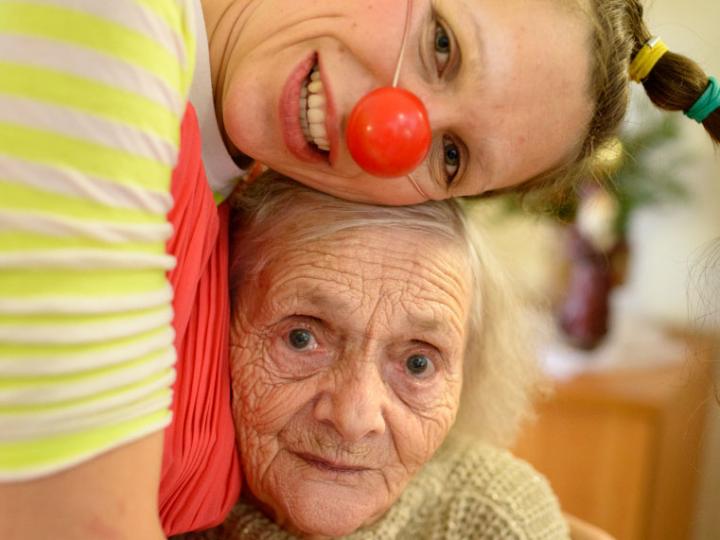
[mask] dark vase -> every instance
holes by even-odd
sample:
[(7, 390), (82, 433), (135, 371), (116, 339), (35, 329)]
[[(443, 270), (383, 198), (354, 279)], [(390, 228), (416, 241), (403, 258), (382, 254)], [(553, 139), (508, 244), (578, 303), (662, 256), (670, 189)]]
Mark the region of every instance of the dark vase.
[(609, 329), (609, 298), (615, 279), (611, 253), (604, 253), (597, 251), (578, 231), (573, 225), (569, 232), (570, 272), (567, 292), (559, 314), (559, 324), (567, 340), (575, 347), (586, 350), (594, 349), (607, 334)]

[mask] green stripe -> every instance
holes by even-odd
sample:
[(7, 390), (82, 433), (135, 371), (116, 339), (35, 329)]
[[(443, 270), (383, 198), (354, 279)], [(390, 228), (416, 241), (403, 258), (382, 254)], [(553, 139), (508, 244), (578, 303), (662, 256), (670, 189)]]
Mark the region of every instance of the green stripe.
[(94, 354), (100, 355), (109, 350), (131, 346), (144, 340), (152, 338), (164, 332), (167, 328), (161, 327), (130, 336), (105, 341), (97, 343), (67, 344), (21, 344), (9, 343), (0, 341), (0, 367), (4, 358), (25, 358), (28, 362), (32, 361), (30, 357), (40, 357), (42, 362), (46, 357), (53, 357), (61, 362), (68, 357), (79, 356), (90, 356)]
[(93, 49), (149, 71), (163, 80), (172, 88), (182, 94), (181, 70), (177, 57), (156, 41), (145, 35), (105, 19), (82, 12), (49, 4), (37, 5), (14, 2), (0, 2), (0, 32), (19, 34), (49, 38)]
[(0, 62), (0, 93), (36, 100), (87, 112), (112, 121), (133, 127), (143, 132), (153, 134), (177, 147), (179, 139), (178, 128), (180, 118), (171, 109), (139, 94), (110, 86), (99, 82), (54, 70), (4, 62)]
[(158, 191), (168, 190), (172, 169), (168, 166), (147, 158), (141, 157), (119, 150), (58, 134), (11, 124), (0, 123), (0, 153), (27, 160), (67, 168), (76, 169), (86, 174), (99, 177), (125, 185), (132, 185)]
[(157, 361), (161, 355), (165, 354), (168, 349), (161, 351), (157, 351), (123, 363), (93, 369), (78, 373), (64, 374), (57, 374), (27, 377), (14, 376), (10, 377), (4, 376), (0, 381), (0, 390), (13, 390), (29, 388), (36, 386), (61, 386), (65, 384), (81, 383), (85, 382), (92, 383), (94, 379), (110, 379), (114, 376), (120, 375), (124, 372), (147, 364), (151, 364)]
[(213, 198), (216, 206), (218, 206), (223, 203), (227, 196), (220, 193), (213, 193)]
[(165, 288), (167, 282), (164, 270), (150, 269), (73, 270), (69, 269), (0, 269), (0, 297), (19, 298), (71, 296), (111, 298), (131, 294), (139, 294), (158, 291)]
[(164, 214), (149, 213), (141, 210), (104, 205), (89, 199), (50, 192), (20, 183), (0, 179), (0, 209), (5, 208), (17, 211), (48, 212), (56, 216), (65, 215), (76, 220), (86, 220), (116, 223), (147, 224), (158, 224), (167, 222)]
[(123, 441), (128, 440), (135, 434), (165, 423), (169, 418), (170, 414), (167, 408), (154, 413), (114, 425), (102, 427), (79, 433), (61, 435), (17, 442), (0, 442), (0, 471), (19, 473), (45, 466), (59, 465), (80, 456), (110, 448)]

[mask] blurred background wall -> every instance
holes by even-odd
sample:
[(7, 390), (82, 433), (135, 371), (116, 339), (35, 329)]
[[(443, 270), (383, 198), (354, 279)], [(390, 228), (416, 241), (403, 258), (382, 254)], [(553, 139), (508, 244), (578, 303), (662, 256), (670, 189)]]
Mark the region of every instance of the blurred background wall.
[[(690, 165), (681, 171), (682, 180), (694, 196), (691, 203), (662, 208), (651, 208), (640, 211), (635, 218), (632, 229), (634, 256), (630, 285), (641, 308), (647, 312), (664, 319), (684, 323), (687, 317), (702, 316), (702, 304), (708, 304), (707, 291), (708, 283), (698, 283), (699, 274), (711, 240), (720, 237), (720, 160), (701, 128), (690, 120), (682, 122), (683, 136), (679, 143), (694, 159)], [(647, 17), (652, 32), (663, 37), (671, 49), (687, 54), (701, 64), (709, 74), (720, 76), (720, 3), (716, 0), (656, 0), (647, 4)], [(645, 96), (637, 95), (636, 103), (643, 104)], [(630, 115), (628, 123), (637, 121), (637, 115)]]
[[(714, 264), (708, 247), (716, 240), (720, 243), (720, 154), (714, 151), (703, 131), (692, 121), (683, 122), (683, 145), (697, 157), (682, 174), (683, 180), (696, 196), (691, 204), (665, 208), (650, 208), (639, 212), (632, 226), (633, 258), (628, 285), (639, 309), (665, 320), (683, 324), (688, 318), (706, 329), (720, 329), (720, 261), (717, 255), (720, 245), (716, 247)], [(671, 49), (688, 55), (700, 63), (710, 75), (720, 76), (720, 2), (716, 0), (655, 0), (646, 4), (646, 14), (652, 32), (663, 37)], [(710, 406), (704, 448), (704, 459), (697, 516), (694, 531), (696, 540), (720, 539), (720, 412), (716, 405)], [(720, 376), (716, 375), (716, 384), (720, 385)]]

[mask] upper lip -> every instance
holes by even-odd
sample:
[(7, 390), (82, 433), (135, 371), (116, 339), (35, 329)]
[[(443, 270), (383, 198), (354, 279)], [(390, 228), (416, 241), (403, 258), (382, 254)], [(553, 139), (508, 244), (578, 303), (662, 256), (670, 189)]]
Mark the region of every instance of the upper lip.
[(307, 461), (312, 462), (324, 467), (338, 471), (357, 472), (369, 470), (369, 467), (364, 466), (351, 463), (346, 463), (304, 452), (294, 452), (297, 456)]

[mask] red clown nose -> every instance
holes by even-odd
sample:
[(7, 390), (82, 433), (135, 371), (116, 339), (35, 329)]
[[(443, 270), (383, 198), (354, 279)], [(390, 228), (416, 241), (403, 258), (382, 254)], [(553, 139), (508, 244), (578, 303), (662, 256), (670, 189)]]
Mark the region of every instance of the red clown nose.
[(385, 87), (374, 90), (362, 98), (355, 106), (349, 118), (346, 133), (347, 144), (352, 157), (366, 172), (378, 177), (394, 177), (403, 176), (413, 171), (425, 158), (430, 148), (432, 137), (427, 111), (420, 99), (409, 91), (395, 87)]

